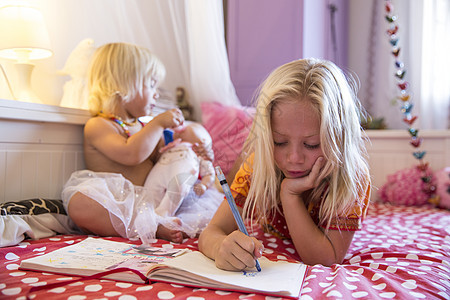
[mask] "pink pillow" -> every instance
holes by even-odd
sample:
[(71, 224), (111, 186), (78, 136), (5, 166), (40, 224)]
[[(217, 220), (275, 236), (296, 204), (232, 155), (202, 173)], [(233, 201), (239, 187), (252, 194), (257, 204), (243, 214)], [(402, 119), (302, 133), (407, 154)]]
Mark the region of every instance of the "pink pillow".
[(255, 108), (242, 106), (229, 106), (223, 105), (217, 102), (203, 102), (201, 105), (203, 125), (208, 131), (212, 138), (215, 160), (214, 164), (220, 166), (225, 175), (228, 173), (242, 150), (243, 144), (249, 133), (255, 112)]

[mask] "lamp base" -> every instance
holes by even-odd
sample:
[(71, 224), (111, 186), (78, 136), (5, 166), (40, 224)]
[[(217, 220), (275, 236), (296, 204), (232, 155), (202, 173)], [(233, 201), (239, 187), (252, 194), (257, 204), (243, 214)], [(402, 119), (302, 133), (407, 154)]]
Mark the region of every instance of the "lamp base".
[(44, 104), (39, 98), (33, 91), (31, 88), (31, 75), (34, 68), (34, 64), (30, 63), (15, 63), (15, 67), (17, 71), (18, 75), (18, 88), (16, 91), (16, 100), (28, 102)]

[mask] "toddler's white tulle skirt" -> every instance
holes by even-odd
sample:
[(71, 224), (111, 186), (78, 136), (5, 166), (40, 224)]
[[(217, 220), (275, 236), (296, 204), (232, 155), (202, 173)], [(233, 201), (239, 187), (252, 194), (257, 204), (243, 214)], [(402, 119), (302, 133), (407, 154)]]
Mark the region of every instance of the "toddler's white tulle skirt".
[[(75, 193), (79, 192), (95, 200), (109, 211), (112, 224), (117, 232), (123, 237), (133, 239), (140, 238), (144, 244), (151, 244), (156, 237), (156, 231), (159, 224), (171, 229), (181, 230), (190, 237), (195, 237), (204, 229), (225, 197), (214, 186), (208, 189), (202, 196), (198, 196), (192, 191), (185, 198), (174, 217), (161, 217), (155, 213), (153, 199), (150, 199), (148, 190), (144, 187), (134, 185), (120, 174), (112, 173), (95, 172), (87, 170), (81, 170), (73, 173), (65, 185), (62, 192), (62, 198), (66, 211), (70, 200)], [(182, 222), (175, 222), (176, 217)]]

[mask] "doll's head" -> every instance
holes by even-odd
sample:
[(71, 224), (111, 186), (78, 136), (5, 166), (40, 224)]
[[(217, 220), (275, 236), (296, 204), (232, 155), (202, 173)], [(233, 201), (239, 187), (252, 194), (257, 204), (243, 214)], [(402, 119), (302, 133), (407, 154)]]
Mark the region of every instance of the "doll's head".
[(181, 131), (175, 131), (173, 138), (176, 139), (181, 137), (182, 141), (188, 142), (193, 144), (198, 143), (198, 144), (211, 145), (212, 143), (212, 138), (208, 132), (203, 126), (198, 123), (187, 121), (184, 127)]
[(164, 79), (165, 73), (165, 68), (161, 61), (147, 49), (136, 45), (125, 43), (110, 43), (99, 47), (95, 52), (89, 67), (88, 75), (89, 97), (89, 105), (91, 113), (95, 115), (101, 111), (107, 114), (115, 114), (118, 106), (134, 98), (138, 95), (142, 95), (144, 85), (151, 86), (155, 81), (157, 85)]

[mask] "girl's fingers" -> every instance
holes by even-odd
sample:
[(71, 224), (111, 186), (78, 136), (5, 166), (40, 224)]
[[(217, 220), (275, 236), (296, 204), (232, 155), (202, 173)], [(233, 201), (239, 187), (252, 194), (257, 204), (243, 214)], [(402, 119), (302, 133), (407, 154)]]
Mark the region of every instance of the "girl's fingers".
[(323, 159), (324, 161), (323, 157), (319, 157), (315, 162), (311, 171), (311, 174), (313, 174), (315, 178), (316, 177), (319, 175), (320, 170), (322, 167)]
[(216, 258), (216, 264), (219, 268), (229, 270), (240, 270), (244, 269), (248, 267), (250, 268), (255, 266), (256, 264), (255, 260), (261, 250), (259, 247), (257, 251), (255, 246), (260, 242), (254, 240), (238, 230), (236, 230), (225, 238), (222, 244), (218, 254)]
[(238, 270), (242, 270), (246, 268), (246, 265), (243, 263), (238, 259), (234, 256), (232, 255), (226, 260), (216, 260), (216, 266), (220, 269), (234, 271)]
[(253, 237), (249, 237), (243, 233), (239, 231), (239, 235), (241, 238), (235, 241), (240, 247), (236, 253), (243, 264), (247, 267), (254, 267), (256, 264), (255, 260), (261, 252), (262, 256), (262, 250), (260, 247), (256, 247), (261, 243), (257, 239)]
[(315, 162), (309, 174), (305, 177), (289, 179), (287, 178), (282, 181), (286, 183), (282, 186), (285, 188), (292, 194), (300, 194), (307, 190), (311, 189), (315, 187), (319, 184), (318, 180), (320, 177), (320, 172), (323, 166), (325, 158), (319, 157)]
[(323, 157), (319, 157), (315, 162), (311, 171), (309, 175), (309, 177), (311, 181), (312, 187), (316, 187), (318, 183), (318, 180), (320, 173), (321, 168), (322, 170), (324, 158)]
[(324, 157), (320, 157), (317, 161), (318, 167), (317, 173), (315, 186), (319, 186), (317, 185), (319, 184), (321, 179), (323, 179), (322, 175), (322, 171), (325, 165), (326, 161)]
[(256, 258), (260, 258), (262, 255), (264, 251), (264, 245), (261, 243), (255, 238), (254, 237), (255, 242), (255, 246), (256, 244), (254, 251), (254, 255)]

